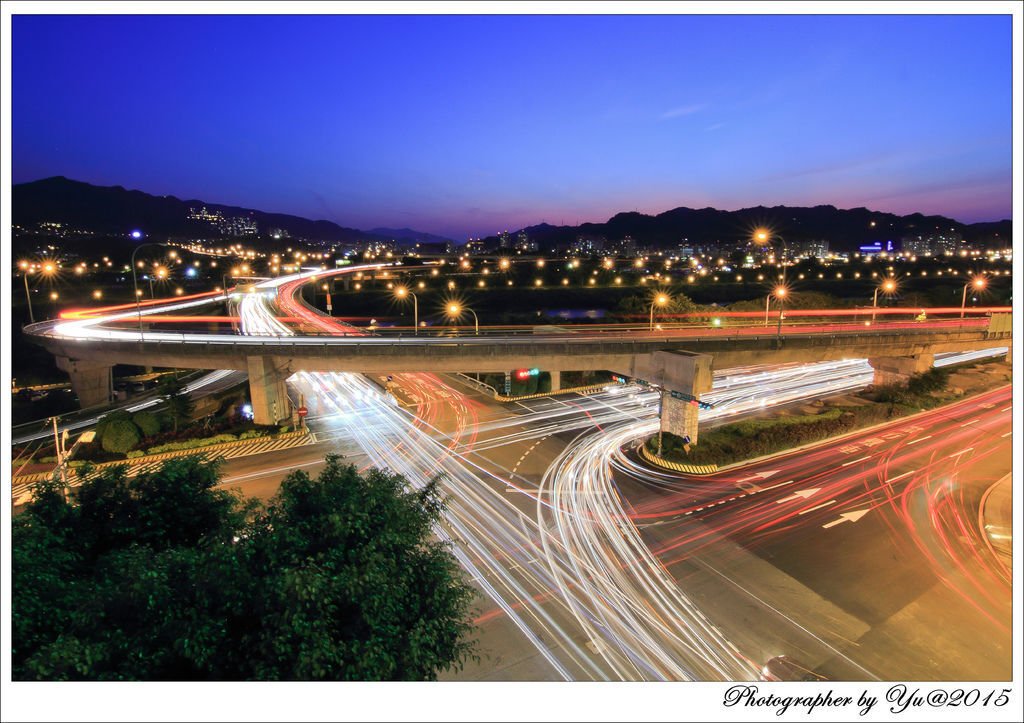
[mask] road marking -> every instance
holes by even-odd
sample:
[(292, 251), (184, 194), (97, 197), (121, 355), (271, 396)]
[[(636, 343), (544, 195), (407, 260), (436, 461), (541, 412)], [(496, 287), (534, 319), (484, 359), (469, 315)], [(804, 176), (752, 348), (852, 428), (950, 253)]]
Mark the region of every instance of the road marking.
[(969, 447), (961, 451), (948, 456), (947, 458), (952, 458), (961, 456), (966, 453), (973, 450), (973, 447)]
[(1012, 435), (1012, 430), (1008, 432), (1000, 436), (1003, 438)]
[(1005, 408), (1001, 410), (1000, 411), (1000, 412), (1004, 412), (1012, 410), (1012, 405), (1010, 406)]
[(971, 425), (981, 420), (979, 419), (981, 418), (975, 418), (975, 419), (968, 421), (961, 425), (960, 424), (961, 428), (966, 426)]
[(773, 476), (781, 470), (774, 470), (770, 471), (764, 472), (759, 472), (754, 474), (750, 476), (737, 481), (735, 484), (739, 485), (738, 484), (755, 480), (763, 480), (769, 477)]
[(845, 467), (860, 462), (870, 459), (870, 455), (851, 461), (842, 464), (841, 467)]
[(895, 477), (890, 478), (885, 481), (890, 484), (909, 475), (916, 473), (919, 470), (911, 470), (911, 471), (903, 473)]
[(806, 499), (817, 493), (822, 488), (813, 488), (805, 490), (800, 490), (795, 492), (791, 495), (782, 499), (776, 500), (776, 503), (779, 504), (800, 499)]
[(789, 480), (789, 481), (777, 484), (767, 488), (762, 488), (757, 491), (767, 491), (783, 486), (791, 484), (796, 480)]
[(907, 442), (907, 446), (912, 445), (922, 441), (933, 438), (932, 437), (932, 435), (927, 435), (929, 436), (922, 437), (909, 442)]
[(839, 519), (822, 525), (822, 528), (827, 529), (845, 522), (855, 522), (857, 521), (869, 512), (869, 508), (841, 514)]
[(797, 514), (803, 515), (824, 507), (826, 507), (836, 503), (838, 501), (832, 498), (832, 500), (800, 512)]

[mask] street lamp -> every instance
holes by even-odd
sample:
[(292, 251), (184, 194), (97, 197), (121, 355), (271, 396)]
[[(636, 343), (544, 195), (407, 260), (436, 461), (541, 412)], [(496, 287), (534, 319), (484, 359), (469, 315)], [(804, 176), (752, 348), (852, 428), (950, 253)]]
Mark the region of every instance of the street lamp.
[[(785, 299), (788, 293), (786, 286), (778, 286), (774, 291), (774, 295), (779, 301), (779, 315), (778, 320), (777, 335), (781, 337), (781, 327), (784, 314), (784, 307)], [(769, 295), (770, 300), (771, 295)]]
[(780, 286), (766, 296), (766, 302), (765, 321), (764, 326), (768, 327), (770, 301), (773, 295), (781, 301), (787, 295), (787, 288)]
[(27, 303), (30, 317), (30, 323), (35, 323), (28, 281), (28, 275), (30, 272), (30, 264), (26, 261), (19, 262), (19, 268), (22, 270), (26, 296)]
[(872, 324), (875, 320), (875, 316), (877, 307), (878, 290), (883, 290), (886, 294), (891, 294), (896, 288), (896, 284), (895, 280), (890, 278), (885, 280), (881, 285), (876, 287), (873, 294), (872, 317), (871, 316)]
[(453, 302), (448, 304), (447, 311), (448, 316), (454, 319), (458, 319), (460, 317), (463, 310), (467, 311), (472, 314), (474, 320), (475, 334), (479, 336), (479, 324), (477, 316), (473, 310), (467, 307), (464, 309), (457, 303)]
[[(787, 252), (785, 239), (778, 234), (774, 234), (769, 228), (756, 228), (752, 236), (752, 241), (757, 245), (762, 245), (769, 244), (772, 251), (779, 260), (779, 264), (783, 269), (783, 273), (785, 272), (786, 262), (785, 264)], [(781, 256), (775, 252), (779, 249), (771, 242), (776, 239), (781, 243)]]
[(414, 335), (418, 335), (419, 322), (418, 321), (418, 299), (415, 293), (411, 292), (407, 287), (401, 286), (396, 288), (395, 294), (399, 299), (403, 299), (407, 296), (411, 296), (414, 303)]
[(960, 318), (964, 318), (965, 312), (966, 297), (968, 288), (971, 287), (979, 291), (985, 287), (987, 282), (984, 276), (978, 276), (971, 281), (964, 285), (963, 290)]
[(654, 330), (654, 310), (656, 305), (664, 307), (669, 303), (670, 299), (665, 293), (659, 293), (653, 298), (651, 305), (649, 330)]
[[(135, 255), (139, 249), (148, 246), (158, 246), (161, 244), (150, 242), (138, 245), (133, 249), (130, 260), (130, 265), (132, 269), (133, 279), (133, 286), (135, 293), (138, 321), (141, 341), (143, 335), (143, 327), (142, 323), (140, 297), (137, 282)], [(136, 237), (136, 232), (132, 232), (132, 238), (141, 238), (141, 231)], [(152, 285), (151, 287), (151, 296), (152, 294)]]

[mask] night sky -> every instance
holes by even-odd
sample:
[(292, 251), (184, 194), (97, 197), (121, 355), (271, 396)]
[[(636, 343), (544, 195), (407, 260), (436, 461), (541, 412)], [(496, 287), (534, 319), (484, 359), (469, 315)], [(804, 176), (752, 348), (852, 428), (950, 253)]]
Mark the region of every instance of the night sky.
[(1009, 16), (802, 16), (513, 17), (14, 16), (12, 74), (13, 176), (16, 183), (52, 175), (335, 221), (359, 228), (406, 226), (459, 239), (537, 223), (600, 221), (621, 210), (655, 213), (681, 206), (733, 209), (762, 204), (861, 206), (899, 213), (939, 213), (967, 222), (1011, 217), (1011, 22)]

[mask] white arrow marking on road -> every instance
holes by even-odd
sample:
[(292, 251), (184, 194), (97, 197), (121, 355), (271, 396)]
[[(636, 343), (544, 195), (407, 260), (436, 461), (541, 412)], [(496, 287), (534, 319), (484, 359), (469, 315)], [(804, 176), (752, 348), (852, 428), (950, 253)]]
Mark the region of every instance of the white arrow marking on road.
[(868, 513), (870, 509), (864, 509), (841, 514), (839, 519), (829, 523), (822, 525), (823, 529), (827, 529), (845, 522), (855, 522), (857, 521)]
[(805, 499), (809, 498), (822, 489), (820, 488), (812, 488), (805, 490), (800, 490), (785, 498), (776, 501), (777, 504), (795, 500), (800, 498)]
[(776, 474), (780, 472), (780, 470), (771, 470), (773, 471), (761, 472), (756, 473), (751, 476), (739, 480), (736, 484), (747, 482), (758, 479), (763, 480)]

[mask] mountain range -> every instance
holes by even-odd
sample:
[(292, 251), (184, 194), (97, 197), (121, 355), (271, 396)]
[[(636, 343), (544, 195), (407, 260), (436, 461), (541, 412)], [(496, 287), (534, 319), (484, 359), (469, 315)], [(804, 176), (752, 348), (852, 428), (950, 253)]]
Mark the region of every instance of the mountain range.
[(218, 212), (226, 218), (242, 217), (255, 221), (262, 235), (271, 229), (282, 229), (294, 238), (347, 243), (370, 240), (429, 241), (447, 241), (441, 237), (409, 229), (376, 229), (368, 231), (345, 227), (327, 220), (312, 220), (297, 216), (226, 205), (195, 199), (183, 200), (173, 196), (157, 196), (136, 190), (128, 190), (120, 186), (98, 186), (59, 176), (12, 186), (12, 221), (16, 225), (29, 229), (42, 222), (59, 222), (78, 229), (120, 237), (138, 228), (148, 236), (198, 238), (211, 236), (211, 224), (189, 218), (190, 211), (204, 208), (210, 213)]
[[(840, 209), (829, 204), (811, 207), (763, 206), (727, 211), (711, 208), (696, 209), (680, 207), (653, 216), (634, 212), (619, 213), (603, 223), (585, 223), (575, 226), (553, 226), (545, 223), (521, 229), (542, 248), (567, 247), (578, 239), (601, 239), (612, 243), (631, 236), (639, 246), (665, 249), (718, 241), (726, 243), (749, 239), (754, 228), (767, 227), (786, 242), (828, 241), (831, 250), (853, 252), (860, 246), (898, 240), (910, 236), (928, 236), (951, 232), (961, 235), (965, 241), (987, 245), (1011, 243), (1011, 220), (966, 224), (943, 216), (916, 214), (902, 215), (873, 211), (866, 208)], [(498, 237), (489, 237), (485, 242), (494, 242)]]
[[(635, 212), (618, 213), (604, 223), (585, 223), (575, 226), (534, 225), (522, 229), (543, 251), (568, 246), (580, 238), (603, 239), (612, 243), (630, 237), (643, 247), (666, 248), (717, 241), (729, 242), (748, 238), (753, 228), (766, 225), (787, 242), (827, 240), (835, 251), (854, 251), (859, 245), (951, 232), (961, 235), (965, 241), (986, 245), (1010, 244), (1011, 220), (967, 224), (942, 216), (916, 213), (903, 216), (861, 208), (839, 209), (828, 204), (811, 207), (760, 206), (732, 211), (680, 207), (653, 216)], [(59, 222), (74, 228), (123, 238), (132, 229), (141, 229), (149, 236), (200, 238), (210, 235), (211, 224), (187, 218), (191, 209), (205, 208), (210, 212), (219, 212), (225, 217), (245, 217), (255, 221), (262, 233), (281, 228), (294, 238), (339, 242), (386, 240), (439, 243), (450, 239), (409, 229), (380, 227), (364, 231), (330, 222), (197, 200), (182, 200), (172, 196), (156, 196), (119, 186), (102, 187), (58, 176), (12, 186), (12, 223), (29, 229), (42, 222)], [(497, 245), (497, 236), (486, 239)]]

